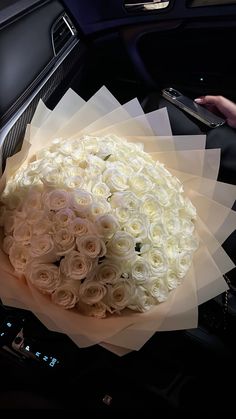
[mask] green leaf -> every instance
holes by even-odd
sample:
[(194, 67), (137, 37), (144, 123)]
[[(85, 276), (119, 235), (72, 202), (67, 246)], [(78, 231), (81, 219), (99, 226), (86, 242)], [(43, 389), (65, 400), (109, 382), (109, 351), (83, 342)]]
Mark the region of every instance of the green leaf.
[(104, 161), (108, 160), (111, 155), (110, 153), (109, 155), (107, 155), (104, 159)]

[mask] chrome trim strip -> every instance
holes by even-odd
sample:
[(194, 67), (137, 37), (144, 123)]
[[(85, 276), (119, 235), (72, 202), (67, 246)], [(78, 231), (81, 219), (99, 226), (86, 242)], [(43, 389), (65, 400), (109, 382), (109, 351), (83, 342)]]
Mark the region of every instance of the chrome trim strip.
[(66, 18), (66, 16), (63, 16), (63, 19), (70, 31), (73, 37), (74, 35), (75, 37), (75, 32), (74, 32)]
[(153, 2), (145, 2), (129, 3), (125, 3), (124, 6), (127, 10), (127, 11), (131, 12), (142, 11), (142, 12), (149, 11), (154, 11), (166, 8), (168, 7), (170, 2), (169, 1), (155, 0), (151, 1)]

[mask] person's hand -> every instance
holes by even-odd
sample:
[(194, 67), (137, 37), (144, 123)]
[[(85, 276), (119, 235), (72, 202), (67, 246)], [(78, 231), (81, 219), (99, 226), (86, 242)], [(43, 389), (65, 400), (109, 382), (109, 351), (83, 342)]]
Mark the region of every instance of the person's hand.
[(226, 120), (229, 126), (236, 128), (236, 104), (222, 96), (214, 96), (206, 95), (208, 96), (203, 96), (195, 99), (195, 102), (201, 105), (207, 106), (205, 107), (212, 112), (224, 117)]

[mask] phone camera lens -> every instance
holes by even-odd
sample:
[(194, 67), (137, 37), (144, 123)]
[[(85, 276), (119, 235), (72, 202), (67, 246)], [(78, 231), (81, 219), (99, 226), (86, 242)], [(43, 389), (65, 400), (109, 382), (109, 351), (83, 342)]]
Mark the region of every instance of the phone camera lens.
[(179, 96), (179, 93), (175, 90), (172, 88), (168, 88), (167, 91), (172, 97), (176, 97)]

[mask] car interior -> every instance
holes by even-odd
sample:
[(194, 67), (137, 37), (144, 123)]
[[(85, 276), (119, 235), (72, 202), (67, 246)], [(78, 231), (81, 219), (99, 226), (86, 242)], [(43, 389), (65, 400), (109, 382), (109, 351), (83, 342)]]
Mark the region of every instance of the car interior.
[[(27, 124), (31, 121), (40, 98), (52, 110), (70, 87), (86, 101), (102, 86), (106, 86), (122, 105), (137, 96), (145, 111), (152, 98), (151, 108), (155, 109), (155, 99), (163, 88), (171, 86), (192, 98), (205, 94), (222, 95), (236, 102), (236, 57), (234, 51), (236, 40), (236, 0), (141, 0), (30, 0), (0, 0), (0, 131), (1, 165), (4, 171), (6, 159), (20, 149)], [(0, 356), (1, 374), (0, 409), (83, 411), (112, 416), (118, 413), (136, 412), (199, 415), (205, 413), (236, 413), (232, 380), (235, 374), (234, 338), (236, 322), (236, 273), (233, 269), (225, 277), (230, 290), (199, 307), (199, 325), (196, 329), (157, 333), (138, 351), (119, 357), (98, 345), (87, 348), (79, 348), (65, 335), (48, 330), (32, 312), (0, 304)], [(235, 234), (223, 244), (235, 264)]]

